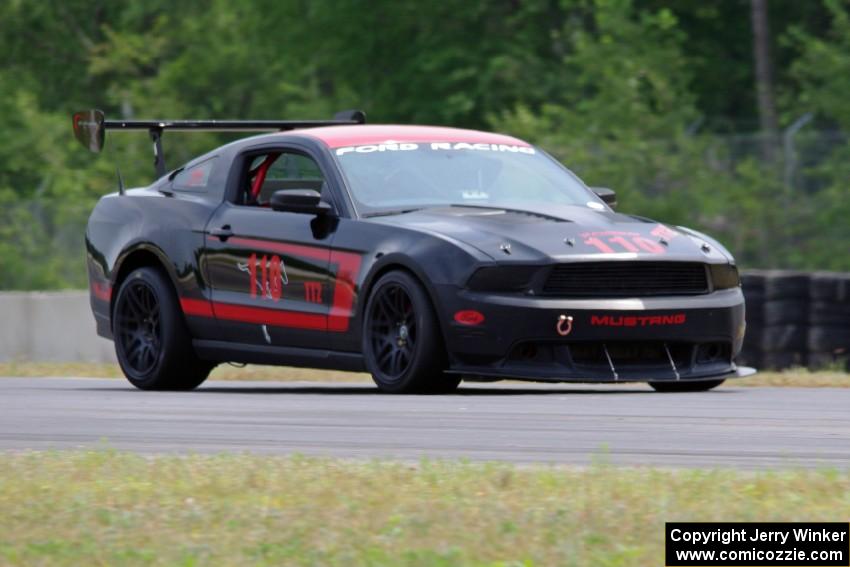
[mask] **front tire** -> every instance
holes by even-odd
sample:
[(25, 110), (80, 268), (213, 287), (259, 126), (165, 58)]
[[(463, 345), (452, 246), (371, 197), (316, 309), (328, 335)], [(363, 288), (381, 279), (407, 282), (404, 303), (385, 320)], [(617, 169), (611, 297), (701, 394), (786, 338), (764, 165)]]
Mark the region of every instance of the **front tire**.
[(120, 286), (115, 302), (112, 320), (116, 354), (121, 368), (129, 382), (139, 389), (148, 390), (192, 390), (205, 380), (215, 364), (200, 360), (193, 349), (189, 332), (172, 286), (161, 271), (150, 267), (143, 267), (131, 272)]
[(367, 368), (381, 391), (392, 393), (447, 393), (455, 390), (461, 380), (460, 376), (445, 373), (447, 361), (438, 320), (423, 286), (406, 272), (392, 271), (381, 277), (374, 286), (364, 312), (363, 341), (362, 347)]
[(658, 392), (698, 392), (707, 391), (717, 387), (724, 383), (726, 379), (717, 379), (715, 380), (683, 381), (667, 382), (649, 382), (649, 385)]

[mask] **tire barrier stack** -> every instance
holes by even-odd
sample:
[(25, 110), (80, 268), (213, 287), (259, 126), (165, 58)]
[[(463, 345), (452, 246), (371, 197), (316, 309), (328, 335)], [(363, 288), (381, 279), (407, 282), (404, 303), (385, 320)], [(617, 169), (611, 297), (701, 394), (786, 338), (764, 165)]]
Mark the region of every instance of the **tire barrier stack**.
[(850, 371), (850, 363), (846, 363), (850, 349), (850, 274), (837, 274), (821, 272), (811, 275), (810, 298), (809, 328), (807, 340), (810, 367), (834, 366), (845, 358), (845, 365)]
[(741, 364), (766, 369), (782, 369), (794, 367), (806, 367), (816, 369), (843, 367), (850, 371), (850, 273), (817, 272), (813, 273), (782, 271), (747, 271), (741, 277), (746, 303), (747, 332), (743, 348), (738, 360)]
[(764, 329), (761, 342), (763, 361), (763, 366), (777, 369), (793, 367), (801, 367), (806, 365), (806, 354), (809, 294), (809, 276), (804, 273), (769, 273), (765, 280)]

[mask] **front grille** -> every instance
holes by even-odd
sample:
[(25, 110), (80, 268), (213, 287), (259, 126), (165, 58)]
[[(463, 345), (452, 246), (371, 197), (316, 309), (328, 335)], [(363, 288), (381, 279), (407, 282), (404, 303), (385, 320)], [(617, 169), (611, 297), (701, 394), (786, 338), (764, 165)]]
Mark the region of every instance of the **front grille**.
[(694, 295), (707, 293), (709, 289), (705, 265), (701, 263), (685, 262), (608, 262), (565, 263), (555, 266), (551, 271), (543, 289), (543, 294), (564, 297), (639, 297), (669, 295)]

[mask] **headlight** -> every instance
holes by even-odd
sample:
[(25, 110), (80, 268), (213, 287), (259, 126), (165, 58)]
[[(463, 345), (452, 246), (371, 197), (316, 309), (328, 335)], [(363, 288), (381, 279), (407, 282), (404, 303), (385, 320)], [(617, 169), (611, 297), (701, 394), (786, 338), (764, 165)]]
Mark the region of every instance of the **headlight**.
[(713, 264), (709, 266), (713, 289), (717, 290), (722, 289), (728, 289), (740, 286), (740, 277), (736, 266), (732, 264)]
[(538, 266), (492, 266), (478, 269), (470, 278), (467, 283), (468, 288), (475, 291), (500, 292), (521, 292), (531, 288), (532, 280), (539, 268)]

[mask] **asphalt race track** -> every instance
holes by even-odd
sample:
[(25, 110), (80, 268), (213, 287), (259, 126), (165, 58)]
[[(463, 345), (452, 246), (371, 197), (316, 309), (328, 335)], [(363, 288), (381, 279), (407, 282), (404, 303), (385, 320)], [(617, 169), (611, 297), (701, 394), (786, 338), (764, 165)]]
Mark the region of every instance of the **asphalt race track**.
[(761, 468), (827, 466), (850, 468), (850, 389), (747, 388), (727, 385), (714, 392), (689, 394), (657, 394), (643, 386), (593, 388), (564, 385), (464, 385), (456, 396), (381, 396), (371, 385), (250, 382), (209, 382), (193, 393), (138, 392), (121, 379), (0, 378), (0, 450), (89, 448), (106, 447), (150, 453), (242, 451), (270, 454), (301, 454), (364, 458), (461, 458), (523, 462), (586, 464), (596, 461), (635, 465)]

